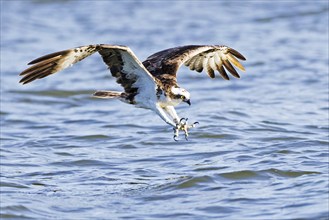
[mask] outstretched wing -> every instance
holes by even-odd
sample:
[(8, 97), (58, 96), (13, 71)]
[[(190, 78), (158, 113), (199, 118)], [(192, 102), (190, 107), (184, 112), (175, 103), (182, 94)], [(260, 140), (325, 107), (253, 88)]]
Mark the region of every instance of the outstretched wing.
[(215, 78), (215, 71), (218, 71), (224, 79), (229, 80), (229, 77), (226, 71), (227, 70), (235, 77), (240, 78), (239, 74), (238, 74), (233, 65), (239, 69), (243, 71), (245, 70), (242, 64), (237, 60), (247, 60), (242, 54), (235, 50), (231, 48), (226, 46), (213, 45), (187, 45), (189, 46), (184, 46), (167, 49), (156, 53), (148, 57), (142, 64), (150, 71), (153, 76), (158, 76), (167, 74), (169, 75), (176, 76), (178, 70), (183, 63), (192, 70), (199, 72), (201, 72), (205, 69), (208, 74), (210, 78)]
[(155, 96), (156, 85), (154, 77), (151, 75), (131, 50), (131, 49), (125, 46), (100, 44), (101, 45), (95, 45), (83, 46), (58, 52), (43, 56), (32, 61), (28, 64), (32, 64), (32, 66), (21, 73), (23, 77), (20, 81), (20, 83), (26, 84), (35, 80), (42, 78), (60, 71), (80, 61), (98, 51), (101, 56), (102, 56), (103, 60), (110, 70), (113, 76), (117, 78), (117, 82), (123, 86), (126, 93), (131, 94), (141, 94), (147, 98), (153, 98), (153, 94)]
[(20, 76), (24, 76), (20, 81), (20, 83), (26, 84), (33, 81), (37, 79), (43, 78), (49, 75), (53, 74), (73, 65), (78, 62), (91, 55), (97, 51), (97, 45), (91, 45), (87, 46), (83, 46), (67, 50), (65, 50), (49, 54), (38, 58), (27, 64), (32, 66), (20, 73)]

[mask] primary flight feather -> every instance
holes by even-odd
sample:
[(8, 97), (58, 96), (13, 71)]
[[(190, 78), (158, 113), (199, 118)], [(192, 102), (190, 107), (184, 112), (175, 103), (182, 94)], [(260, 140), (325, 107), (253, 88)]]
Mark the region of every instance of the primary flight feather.
[(227, 46), (211, 45), (190, 45), (177, 47), (168, 49), (155, 53), (142, 62), (138, 59), (129, 47), (119, 45), (97, 44), (78, 47), (45, 55), (30, 62), (31, 67), (19, 74), (22, 76), (20, 83), (25, 84), (29, 83), (60, 71), (72, 65), (97, 52), (99, 53), (110, 70), (112, 75), (123, 88), (124, 92), (102, 90), (94, 92), (93, 96), (97, 98), (115, 98), (138, 107), (149, 109), (153, 111), (168, 124), (174, 128), (174, 139), (176, 139), (180, 130), (184, 130), (186, 140), (188, 135), (188, 129), (194, 127), (196, 123), (189, 125), (187, 123), (187, 119), (178, 117), (174, 107), (182, 102), (187, 102), (190, 106), (190, 93), (178, 85), (176, 75), (178, 70), (182, 64), (198, 72), (205, 70), (210, 78), (215, 78), (215, 73), (217, 70), (222, 78), (229, 81), (229, 76), (227, 71), (236, 78), (240, 77), (234, 66), (243, 71), (246, 71), (239, 61), (247, 59), (239, 52)]

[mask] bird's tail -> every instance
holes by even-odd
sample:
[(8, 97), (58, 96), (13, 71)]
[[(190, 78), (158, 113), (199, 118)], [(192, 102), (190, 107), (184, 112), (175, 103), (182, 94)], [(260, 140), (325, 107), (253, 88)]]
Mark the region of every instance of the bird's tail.
[(100, 98), (109, 99), (113, 98), (117, 98), (119, 99), (124, 98), (125, 94), (124, 96), (125, 93), (122, 92), (112, 91), (98, 90), (100, 91), (96, 91), (93, 95), (93, 97)]

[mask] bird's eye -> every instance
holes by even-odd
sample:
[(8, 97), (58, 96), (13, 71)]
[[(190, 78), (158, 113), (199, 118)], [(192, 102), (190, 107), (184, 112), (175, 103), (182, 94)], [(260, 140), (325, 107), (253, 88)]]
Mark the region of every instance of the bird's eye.
[(182, 94), (180, 98), (182, 99), (186, 99), (185, 98)]

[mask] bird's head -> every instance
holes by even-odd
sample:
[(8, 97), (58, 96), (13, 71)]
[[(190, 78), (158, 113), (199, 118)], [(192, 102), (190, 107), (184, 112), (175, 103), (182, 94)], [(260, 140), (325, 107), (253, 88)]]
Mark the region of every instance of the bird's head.
[(187, 103), (187, 104), (191, 105), (190, 98), (190, 93), (186, 90), (182, 88), (178, 87), (174, 87), (171, 89), (173, 96), (174, 99), (179, 101), (180, 102), (182, 101)]

